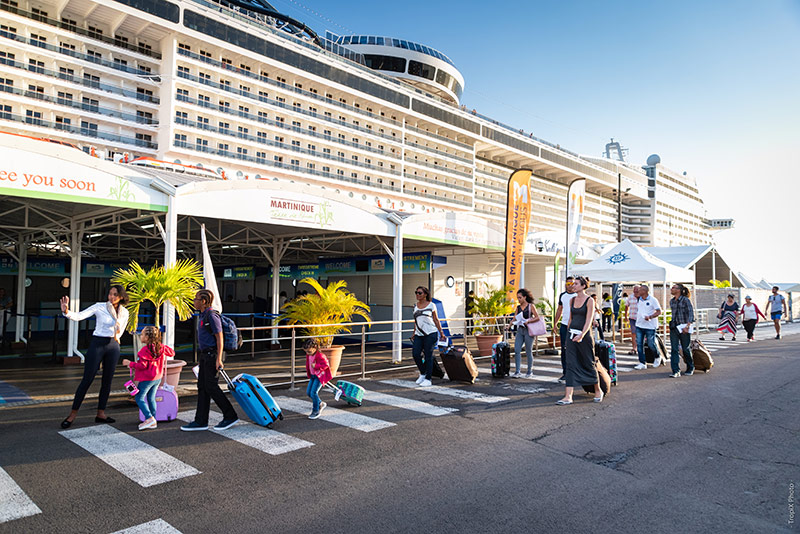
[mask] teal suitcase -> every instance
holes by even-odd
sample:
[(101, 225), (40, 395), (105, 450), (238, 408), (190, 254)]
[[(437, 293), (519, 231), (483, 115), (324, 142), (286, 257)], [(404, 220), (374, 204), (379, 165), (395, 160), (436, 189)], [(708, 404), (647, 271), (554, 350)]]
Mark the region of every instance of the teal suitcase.
[(335, 386), (342, 391), (341, 399), (352, 405), (361, 406), (363, 401), (364, 392), (365, 392), (364, 388), (356, 384), (342, 380), (338, 380)]

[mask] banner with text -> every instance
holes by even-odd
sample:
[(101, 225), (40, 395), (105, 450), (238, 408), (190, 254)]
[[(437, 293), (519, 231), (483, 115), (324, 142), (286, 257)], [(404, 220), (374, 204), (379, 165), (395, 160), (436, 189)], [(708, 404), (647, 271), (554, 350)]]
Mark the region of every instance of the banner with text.
[(567, 233), (567, 260), (565, 266), (567, 276), (569, 276), (578, 254), (580, 246), (579, 242), (585, 205), (585, 179), (578, 179), (571, 183), (568, 190)]
[(525, 244), (529, 228), (531, 213), (531, 205), (530, 182), (532, 171), (522, 169), (513, 172), (509, 180), (507, 194), (506, 242), (505, 247), (505, 285), (513, 288), (509, 293), (509, 299), (514, 300), (514, 294), (523, 285), (522, 276)]

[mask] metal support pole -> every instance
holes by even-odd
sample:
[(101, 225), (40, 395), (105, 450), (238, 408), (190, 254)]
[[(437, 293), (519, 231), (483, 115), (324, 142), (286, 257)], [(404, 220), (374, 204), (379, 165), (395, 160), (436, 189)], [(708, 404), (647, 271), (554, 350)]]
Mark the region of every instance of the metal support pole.
[[(70, 241), (70, 254), (71, 258), (70, 273), (70, 308), (74, 311), (80, 311), (81, 265), (81, 244), (83, 236), (83, 230), (73, 223)], [(68, 326), (69, 330), (68, 341), (67, 356), (78, 355), (82, 363), (86, 360), (83, 355), (77, 349), (78, 344), (79, 324), (74, 321), (69, 321)]]
[(392, 343), (392, 362), (396, 364), (402, 362), (402, 302), (403, 280), (403, 249), (402, 220), (396, 224), (396, 232), (394, 241), (393, 256), (393, 290), (392, 313), (393, 326)]
[(25, 313), (26, 299), (26, 292), (25, 281), (27, 277), (27, 265), (28, 243), (20, 239), (18, 245), (19, 250), (18, 255), (18, 276), (16, 304), (17, 314), (15, 321), (15, 341), (20, 342), (24, 340), (24, 327), (23, 318)]
[(53, 331), (52, 352), (52, 361), (55, 362), (57, 358), (57, 341), (59, 329), (59, 323), (58, 325), (59, 317), (55, 315), (53, 319), (54, 323)]
[[(175, 196), (168, 196), (168, 209), (166, 215), (166, 220), (164, 238), (165, 243), (164, 262), (165, 267), (173, 266), (177, 260), (177, 236), (178, 230), (176, 200)], [(174, 307), (170, 303), (165, 303), (162, 310), (163, 314), (165, 331), (164, 338), (164, 343), (169, 346), (175, 347), (175, 333), (176, 319)]]
[(364, 379), (366, 375), (365, 374), (365, 363), (366, 357), (365, 359), (366, 343), (366, 329), (365, 325), (362, 325), (361, 334), (361, 347), (360, 351), (361, 363), (361, 378)]
[(290, 389), (295, 389), (295, 371), (296, 357), (295, 353), (296, 349), (296, 329), (292, 327), (291, 334), (291, 343), (290, 360), (291, 364), (290, 377)]
[(621, 173), (618, 173), (617, 203), (617, 242), (621, 243), (622, 239), (621, 220)]

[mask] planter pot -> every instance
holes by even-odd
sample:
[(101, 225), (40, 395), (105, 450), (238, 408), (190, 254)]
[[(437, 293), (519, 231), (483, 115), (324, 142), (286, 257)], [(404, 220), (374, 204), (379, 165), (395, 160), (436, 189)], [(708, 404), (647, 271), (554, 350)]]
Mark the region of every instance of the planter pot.
[(502, 335), (479, 334), (475, 336), (479, 351), (479, 356), (491, 356), (493, 352), (492, 345), (501, 341), (502, 339)]
[(81, 358), (78, 356), (64, 356), (62, 359), (62, 364), (65, 365), (78, 365), (82, 364)]
[(177, 386), (179, 382), (180, 376), (182, 369), (187, 363), (186, 361), (174, 359), (172, 360), (167, 360), (166, 369), (166, 384), (173, 386)]
[(339, 345), (334, 345), (328, 348), (320, 348), (321, 352), (328, 358), (330, 365), (332, 376), (336, 376), (341, 362), (341, 357), (345, 346)]

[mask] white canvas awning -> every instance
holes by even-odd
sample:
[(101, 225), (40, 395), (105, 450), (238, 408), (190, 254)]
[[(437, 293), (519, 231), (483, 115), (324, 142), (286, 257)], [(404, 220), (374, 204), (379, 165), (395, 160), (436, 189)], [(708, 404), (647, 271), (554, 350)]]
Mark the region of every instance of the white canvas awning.
[(691, 270), (671, 264), (657, 258), (627, 239), (612, 248), (590, 263), (574, 267), (573, 274), (587, 276), (594, 282), (683, 282), (690, 283), (694, 281), (694, 274)]

